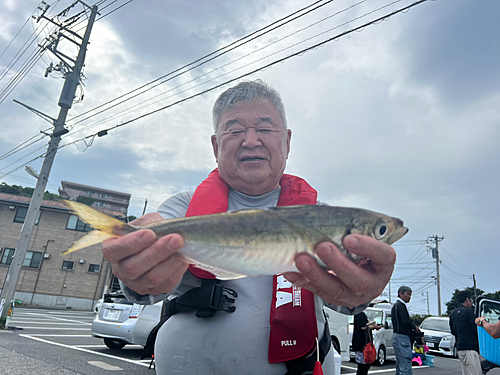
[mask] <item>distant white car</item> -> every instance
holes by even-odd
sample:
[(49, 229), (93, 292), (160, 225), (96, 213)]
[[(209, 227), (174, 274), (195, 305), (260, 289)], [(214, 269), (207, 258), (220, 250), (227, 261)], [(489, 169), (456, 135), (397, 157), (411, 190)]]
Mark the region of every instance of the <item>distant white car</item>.
[[(373, 335), (373, 341), (377, 354), (376, 364), (383, 366), (388, 358), (395, 359), (394, 351), (391, 340), (393, 334), (391, 312), (392, 305), (387, 303), (381, 303), (368, 308), (364, 311), (369, 321), (374, 321), (383, 327), (381, 329), (372, 331)], [(350, 337), (350, 341), (352, 344), (353, 326), (353, 316), (351, 316), (349, 321), (350, 325), (349, 333)], [(353, 357), (355, 352), (350, 352)]]
[(106, 294), (101, 304), (96, 306), (96, 315), (92, 323), (92, 336), (103, 339), (106, 346), (112, 349), (120, 349), (129, 344), (133, 344), (145, 346), (148, 338), (152, 330), (160, 321), (161, 313), (163, 302), (159, 302), (153, 305), (143, 305), (135, 304), (127, 300), (123, 294), (117, 293)]
[(451, 333), (449, 322), (449, 317), (429, 317), (424, 320), (420, 326), (420, 330), (424, 333), (424, 341), (431, 351), (439, 353), (457, 358), (457, 352), (455, 338)]
[(332, 310), (325, 306), (324, 309), (325, 314), (328, 321), (333, 348), (341, 355), (343, 361), (349, 361), (349, 351), (350, 347), (349, 334), (349, 316)]

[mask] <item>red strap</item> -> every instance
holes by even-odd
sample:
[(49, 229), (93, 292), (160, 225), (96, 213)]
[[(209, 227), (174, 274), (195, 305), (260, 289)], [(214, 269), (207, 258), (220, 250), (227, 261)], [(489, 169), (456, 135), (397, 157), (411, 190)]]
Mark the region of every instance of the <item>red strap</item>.
[[(317, 336), (317, 328), (314, 299), (314, 294), (304, 289), (294, 287), (280, 274), (273, 277), (273, 297), (270, 314), (270, 323), (271, 327), (269, 349), (269, 362), (273, 363), (289, 361), (303, 356), (311, 352), (315, 344)], [(229, 186), (221, 177), (217, 168), (197, 187), (190, 203), (185, 217), (226, 212), (228, 208)], [(312, 204), (317, 204), (317, 192), (304, 180), (298, 177), (284, 174), (280, 181), (281, 191), (277, 206)], [(191, 264), (188, 269), (192, 274), (200, 278), (212, 279), (216, 276)]]

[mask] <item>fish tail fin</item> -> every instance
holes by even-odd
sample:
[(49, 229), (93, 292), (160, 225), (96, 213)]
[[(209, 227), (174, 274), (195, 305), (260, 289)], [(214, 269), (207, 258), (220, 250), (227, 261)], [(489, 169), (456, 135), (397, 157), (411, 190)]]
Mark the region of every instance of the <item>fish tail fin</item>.
[(100, 231), (95, 230), (89, 233), (78, 240), (72, 245), (69, 249), (61, 254), (66, 255), (75, 251), (88, 247), (92, 245), (101, 243), (107, 239), (117, 237)]
[(137, 230), (138, 228), (134, 227), (91, 208), (87, 205), (71, 201), (64, 201), (65, 206), (67, 207), (83, 221), (96, 229), (80, 239), (71, 247), (62, 254), (65, 255), (80, 249), (102, 242), (108, 238), (119, 237)]

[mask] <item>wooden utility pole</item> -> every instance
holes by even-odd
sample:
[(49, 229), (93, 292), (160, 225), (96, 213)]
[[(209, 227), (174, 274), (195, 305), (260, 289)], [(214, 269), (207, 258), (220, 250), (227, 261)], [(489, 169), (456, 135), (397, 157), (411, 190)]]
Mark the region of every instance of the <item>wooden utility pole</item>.
[[(79, 83), (91, 31), (98, 9), (96, 5), (89, 7), (81, 1), (84, 6), (91, 8), (91, 12), (86, 30), (83, 38), (59, 23), (45, 16), (46, 8), (37, 19), (37, 23), (42, 18), (56, 25), (60, 28), (59, 32), (49, 40), (49, 45), (42, 47), (48, 49), (61, 59), (60, 69), (64, 74), (65, 81), (58, 104), (61, 108), (57, 119), (53, 121), (54, 128), (37, 182), (28, 210), (11, 264), (8, 271), (2, 290), (0, 298), (0, 329), (5, 329), (8, 307), (14, 298), (16, 288), (35, 222), (39, 212), (51, 169), (62, 136), (69, 131), (64, 127), (68, 111), (72, 106), (77, 87)], [(79, 52), (76, 60), (71, 59), (65, 55), (57, 51), (57, 45), (61, 36), (70, 39), (61, 32), (61, 29), (82, 40), (80, 45), (71, 38), (72, 43), (79, 45)], [(51, 65), (47, 71), (53, 70)], [(68, 60), (75, 65), (69, 65)]]

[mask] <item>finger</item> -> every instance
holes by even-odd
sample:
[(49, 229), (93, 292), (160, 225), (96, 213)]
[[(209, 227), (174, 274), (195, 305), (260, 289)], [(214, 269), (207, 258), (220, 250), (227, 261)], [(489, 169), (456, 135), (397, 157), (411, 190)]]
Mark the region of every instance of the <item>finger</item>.
[[(135, 280), (147, 273), (165, 260), (172, 257), (177, 251), (181, 249), (184, 244), (183, 238), (178, 234), (170, 234), (159, 239), (150, 246), (137, 253), (120, 261), (114, 268), (115, 274), (119, 279)], [(179, 264), (180, 260), (172, 259), (173, 263)]]
[(306, 254), (301, 254), (295, 259), (295, 263), (298, 269), (301, 273), (287, 273), (284, 275), (286, 279), (293, 283), (294, 285), (303, 287), (318, 295), (326, 301), (330, 303), (338, 303), (342, 302), (345, 306), (346, 301), (341, 299), (341, 296), (346, 295), (354, 296), (354, 295), (341, 280), (327, 271), (322, 267), (312, 258)]
[(343, 241), (344, 247), (351, 252), (363, 257), (370, 259), (374, 263), (382, 265), (390, 264), (394, 264), (396, 260), (396, 252), (391, 246), (368, 236), (352, 234), (345, 237)]
[(138, 293), (156, 295), (169, 292), (175, 288), (181, 280), (185, 272), (187, 271), (189, 264), (185, 263), (180, 257), (173, 255), (156, 266), (144, 275), (130, 284), (135, 286), (134, 287), (130, 287)]
[(118, 238), (112, 238), (107, 240), (102, 243), (102, 249), (104, 257), (112, 264), (122, 260), (140, 252), (141, 251), (151, 245), (156, 241), (156, 234), (151, 230), (140, 230)]
[[(316, 247), (316, 253), (320, 258), (337, 276), (341, 281), (357, 294), (363, 294), (363, 291), (367, 289), (367, 286), (381, 285), (385, 285), (392, 274), (396, 257), (393, 262), (389, 262), (383, 265), (377, 264), (372, 260), (361, 265), (357, 265), (352, 262), (330, 242), (323, 242)], [(358, 241), (357, 249), (361, 248), (365, 250), (363, 241)], [(376, 283), (372, 278), (377, 277)]]

